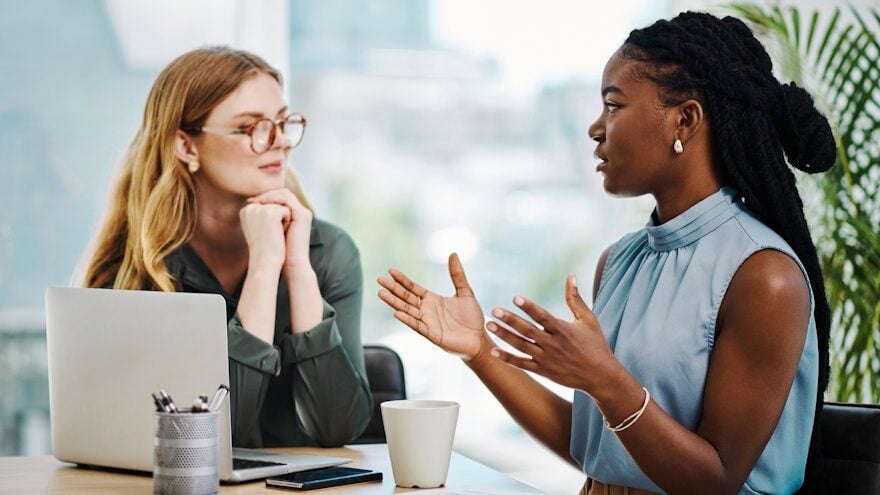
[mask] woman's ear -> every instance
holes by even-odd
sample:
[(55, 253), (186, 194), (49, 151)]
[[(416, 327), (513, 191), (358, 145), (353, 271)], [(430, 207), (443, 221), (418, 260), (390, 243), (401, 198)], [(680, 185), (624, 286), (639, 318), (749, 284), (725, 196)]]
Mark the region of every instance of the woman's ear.
[(705, 115), (701, 103), (693, 99), (689, 99), (677, 105), (673, 109), (673, 115), (676, 122), (676, 132), (675, 139), (680, 139), (682, 143), (686, 143), (693, 137), (699, 134), (702, 130), (704, 126)]
[(179, 129), (176, 131), (175, 142), (175, 153), (178, 158), (185, 163), (188, 164), (198, 160), (198, 155), (195, 143), (192, 136)]

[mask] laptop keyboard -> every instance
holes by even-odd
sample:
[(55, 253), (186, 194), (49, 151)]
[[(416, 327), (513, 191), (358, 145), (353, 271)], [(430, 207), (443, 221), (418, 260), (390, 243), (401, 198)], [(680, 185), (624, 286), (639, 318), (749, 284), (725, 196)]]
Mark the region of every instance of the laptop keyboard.
[(284, 463), (273, 462), (269, 461), (256, 460), (237, 458), (233, 458), (233, 471), (257, 468), (284, 465)]

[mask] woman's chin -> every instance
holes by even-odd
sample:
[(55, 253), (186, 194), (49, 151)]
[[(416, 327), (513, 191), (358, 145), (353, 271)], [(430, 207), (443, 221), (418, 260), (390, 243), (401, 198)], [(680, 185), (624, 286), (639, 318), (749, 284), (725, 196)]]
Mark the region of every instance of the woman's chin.
[(619, 189), (619, 185), (615, 183), (614, 179), (606, 174), (603, 174), (603, 187), (606, 193), (612, 196), (619, 196), (621, 193)]
[(253, 191), (252, 197), (269, 191), (276, 190), (284, 188), (285, 184), (284, 180), (283, 175), (278, 179), (268, 180), (264, 179), (256, 182), (252, 188), (248, 188)]
[(603, 182), (603, 187), (606, 193), (611, 196), (621, 198), (627, 198), (639, 196), (646, 193), (635, 191), (633, 187), (615, 181), (614, 178), (606, 175)]

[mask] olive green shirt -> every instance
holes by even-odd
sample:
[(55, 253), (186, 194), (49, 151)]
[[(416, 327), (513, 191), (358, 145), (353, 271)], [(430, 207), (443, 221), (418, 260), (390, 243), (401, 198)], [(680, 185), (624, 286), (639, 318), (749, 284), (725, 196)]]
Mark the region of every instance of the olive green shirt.
[(165, 259), (169, 272), (176, 278), (179, 291), (221, 294), (226, 302), (233, 446), (240, 447), (321, 446), (328, 447), (344, 445), (359, 436), (372, 416), (372, 397), (367, 383), (360, 334), (360, 318), (362, 298), (362, 272), (358, 250), (349, 235), (339, 228), (315, 218), (311, 229), (310, 260), (317, 277), (323, 301), (323, 320), (305, 333), (292, 334), (287, 283), (282, 278), (279, 283), (274, 341), (272, 345), (249, 333), (237, 316), (237, 307), (243, 283), (231, 294), (226, 293), (212, 272), (187, 243)]

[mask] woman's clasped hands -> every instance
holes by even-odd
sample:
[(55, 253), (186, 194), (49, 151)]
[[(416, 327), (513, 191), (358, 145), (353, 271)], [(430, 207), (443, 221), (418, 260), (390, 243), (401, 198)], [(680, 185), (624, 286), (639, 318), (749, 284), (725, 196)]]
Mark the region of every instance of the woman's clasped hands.
[(247, 204), (239, 211), (239, 216), (249, 250), (251, 266), (255, 263), (259, 266), (266, 266), (287, 271), (298, 265), (309, 266), (309, 245), (313, 215), (311, 211), (305, 207), (289, 189), (284, 188), (269, 191), (247, 199)]

